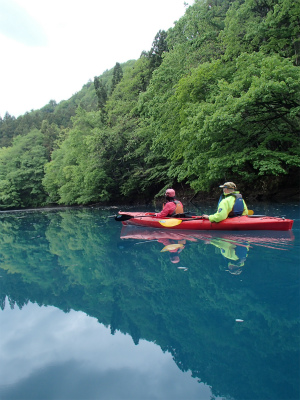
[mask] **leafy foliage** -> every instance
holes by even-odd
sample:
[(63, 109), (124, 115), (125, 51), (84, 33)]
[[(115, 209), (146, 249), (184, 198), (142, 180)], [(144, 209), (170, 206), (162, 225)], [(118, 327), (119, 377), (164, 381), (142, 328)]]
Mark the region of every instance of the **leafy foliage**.
[[(288, 174), (295, 167), (299, 168), (299, 92), (300, 78), (298, 68), (292, 65), (288, 60), (275, 56), (266, 57), (263, 53), (253, 53), (252, 55), (242, 54), (235, 63), (225, 65), (219, 61), (199, 66), (190, 77), (185, 77), (178, 83), (177, 100), (182, 103), (180, 110), (182, 116), (179, 121), (180, 143), (176, 144), (177, 152), (172, 147), (165, 150), (170, 158), (173, 153), (173, 164), (170, 169), (180, 180), (188, 178), (194, 189), (209, 188), (209, 183), (217, 183), (219, 179), (232, 180), (238, 176), (250, 184), (260, 176), (264, 176)], [(177, 168), (179, 154), (181, 167)]]
[(299, 66), (299, 43), (300, 27), (299, 23), (300, 7), (299, 2), (292, 2), (288, 0), (248, 0), (244, 1), (236, 0), (228, 11), (225, 22), (225, 27), (221, 35), (223, 41), (226, 46), (225, 56), (228, 58), (236, 57), (243, 52), (263, 51), (265, 53), (276, 53), (283, 57), (287, 57), (292, 59)]
[(42, 178), (44, 174), (44, 166), (47, 161), (46, 154), (46, 150), (43, 144), (44, 136), (40, 131), (34, 130), (26, 135), (14, 137), (13, 147), (3, 148), (0, 151), (0, 207), (5, 208), (22, 207), (39, 206), (44, 204), (46, 196), (42, 184)]

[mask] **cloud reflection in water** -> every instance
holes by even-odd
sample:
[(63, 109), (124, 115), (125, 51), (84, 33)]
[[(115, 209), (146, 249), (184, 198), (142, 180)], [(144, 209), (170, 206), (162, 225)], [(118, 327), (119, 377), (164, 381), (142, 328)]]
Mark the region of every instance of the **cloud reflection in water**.
[(131, 336), (117, 332), (112, 336), (110, 330), (82, 312), (71, 311), (67, 314), (54, 307), (40, 307), (36, 304), (30, 303), (21, 310), (9, 308), (8, 304), (0, 314), (1, 334), (1, 345), (0, 354), (2, 362), (0, 395), (2, 399), (34, 400), (59, 399), (85, 400), (100, 399), (179, 399), (211, 399), (210, 388), (191, 377), (191, 373), (179, 371), (169, 352), (163, 353), (158, 345), (141, 340), (137, 346), (133, 342)]

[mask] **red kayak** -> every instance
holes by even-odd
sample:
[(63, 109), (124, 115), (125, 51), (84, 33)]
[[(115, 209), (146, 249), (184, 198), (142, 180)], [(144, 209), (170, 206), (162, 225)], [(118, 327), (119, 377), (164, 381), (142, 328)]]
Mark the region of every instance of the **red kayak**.
[(172, 217), (160, 218), (156, 217), (154, 213), (128, 212), (122, 212), (120, 211), (115, 219), (122, 222), (125, 225), (133, 225), (156, 228), (177, 229), (181, 230), (220, 231), (245, 231), (254, 230), (258, 231), (262, 230), (283, 231), (291, 230), (293, 225), (293, 220), (282, 217), (271, 217), (262, 215), (240, 216), (227, 219), (217, 223), (209, 221), (200, 216), (196, 216), (184, 218), (170, 218)]

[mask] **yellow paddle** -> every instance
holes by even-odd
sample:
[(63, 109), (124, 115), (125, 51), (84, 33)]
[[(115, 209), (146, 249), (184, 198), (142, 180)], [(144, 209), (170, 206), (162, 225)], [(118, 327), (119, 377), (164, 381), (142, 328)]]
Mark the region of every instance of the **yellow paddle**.
[(180, 249), (178, 248), (182, 248), (185, 246), (182, 244), (168, 244), (170, 245), (166, 245), (161, 251), (162, 252), (170, 251)]

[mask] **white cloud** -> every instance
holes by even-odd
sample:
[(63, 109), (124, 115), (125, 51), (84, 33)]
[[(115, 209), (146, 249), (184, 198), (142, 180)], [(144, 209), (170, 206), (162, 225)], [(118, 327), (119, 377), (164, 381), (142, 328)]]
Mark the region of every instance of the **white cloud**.
[(1, 93), (0, 104), (0, 114), (2, 118), (7, 110), (12, 115), (17, 116), (31, 110), (40, 108), (53, 99), (58, 102), (69, 98), (91, 79), (101, 74), (107, 69), (111, 69), (116, 63), (138, 58), (143, 50), (148, 51), (157, 32), (161, 29), (168, 30), (185, 12), (184, 0), (154, 0), (150, 1), (132, 0), (125, 1), (87, 0), (83, 1), (71, 0), (0, 0), (0, 12), (5, 8), (7, 20), (18, 22), (0, 30), (0, 40), (3, 63), (0, 74)]

